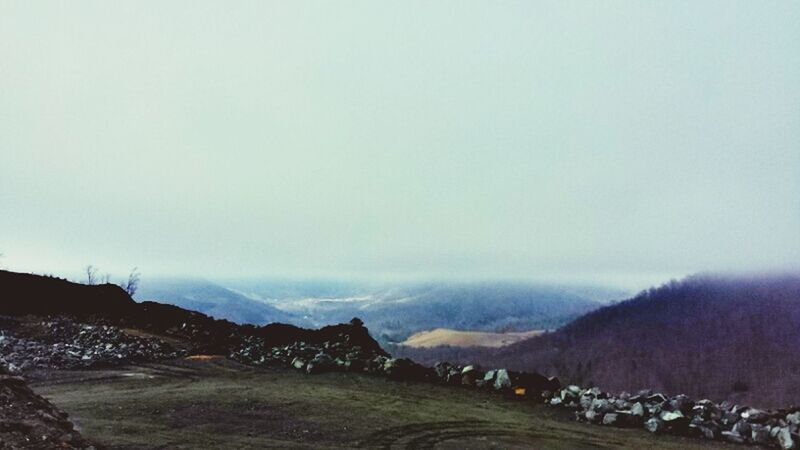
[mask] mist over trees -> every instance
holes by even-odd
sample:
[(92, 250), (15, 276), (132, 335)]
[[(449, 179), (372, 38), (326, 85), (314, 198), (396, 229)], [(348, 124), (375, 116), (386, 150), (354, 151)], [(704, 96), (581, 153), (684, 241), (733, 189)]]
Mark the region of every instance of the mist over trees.
[(629, 300), (588, 313), (556, 331), (497, 350), (440, 348), (427, 350), (402, 348), (400, 354), (428, 362), (443, 359), (477, 362), (491, 366), (542, 372), (560, 377), (564, 381), (585, 385), (596, 385), (608, 391), (633, 390), (651, 388), (673, 394), (685, 393), (695, 397), (716, 400), (727, 399), (764, 406), (776, 406), (800, 402), (800, 307), (800, 276), (779, 276), (743, 278), (696, 276), (648, 290)]

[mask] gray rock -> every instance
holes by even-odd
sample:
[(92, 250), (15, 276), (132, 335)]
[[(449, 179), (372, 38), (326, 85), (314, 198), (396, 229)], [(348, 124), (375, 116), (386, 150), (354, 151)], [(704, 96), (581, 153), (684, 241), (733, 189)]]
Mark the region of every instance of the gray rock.
[(305, 368), (306, 362), (302, 359), (298, 357), (295, 357), (291, 363), (294, 368), (300, 370)]
[(660, 415), (661, 420), (665, 422), (671, 422), (683, 419), (686, 417), (679, 411), (662, 411)]
[(602, 423), (604, 425), (614, 426), (617, 425), (619, 417), (618, 414), (614, 413), (607, 413), (603, 416)]
[(446, 380), (447, 377), (449, 372), (449, 366), (451, 366), (447, 363), (437, 362), (434, 366), (434, 370), (438, 378), (442, 380)]
[(780, 448), (786, 450), (790, 450), (795, 448), (795, 443), (790, 430), (788, 427), (781, 427), (777, 435), (777, 440)]
[(637, 402), (632, 405), (632, 406), (630, 410), (630, 413), (636, 416), (638, 416), (643, 417), (645, 412), (644, 408), (642, 404), (638, 402)]
[(498, 369), (496, 375), (494, 382), (494, 389), (497, 390), (510, 389), (512, 386), (510, 377), (506, 369)]
[(587, 390), (583, 393), (590, 395), (594, 397), (599, 397), (602, 393), (602, 392), (599, 387), (593, 387)]
[(723, 431), (722, 430), (721, 435), (723, 439), (729, 442), (736, 443), (740, 443), (738, 444), (744, 443), (744, 439), (741, 435), (734, 431)]
[(605, 413), (614, 411), (614, 408), (608, 400), (595, 398), (591, 403), (590, 408), (601, 413)]
[(667, 398), (663, 395), (659, 393), (657, 393), (647, 397), (645, 400), (648, 403), (653, 403), (662, 404), (667, 402)]
[(682, 413), (686, 413), (691, 410), (695, 403), (685, 395), (679, 395), (674, 397), (669, 401), (670, 407), (673, 411), (681, 411)]
[(800, 411), (799, 411), (786, 415), (786, 422), (789, 424), (796, 425), (800, 425)]
[(730, 412), (726, 412), (722, 415), (721, 422), (724, 425), (732, 426), (734, 424), (741, 418), (738, 414), (728, 411)]
[(655, 434), (662, 433), (665, 429), (664, 422), (657, 418), (654, 417), (647, 420), (644, 425), (645, 429), (650, 432)]
[(751, 436), (751, 424), (747, 420), (743, 419), (734, 424), (732, 431), (742, 436)]
[(751, 423), (762, 423), (769, 419), (769, 414), (765, 411), (758, 409), (753, 408), (749, 408), (739, 414), (741, 417)]
[(770, 428), (767, 426), (757, 424), (753, 424), (751, 427), (751, 439), (753, 443), (761, 445), (765, 445), (769, 442), (770, 436)]
[(581, 392), (581, 388), (578, 386), (574, 385), (570, 385), (568, 386), (563, 391), (562, 389), (562, 393), (568, 393), (566, 394), (572, 397), (577, 397), (579, 396)]

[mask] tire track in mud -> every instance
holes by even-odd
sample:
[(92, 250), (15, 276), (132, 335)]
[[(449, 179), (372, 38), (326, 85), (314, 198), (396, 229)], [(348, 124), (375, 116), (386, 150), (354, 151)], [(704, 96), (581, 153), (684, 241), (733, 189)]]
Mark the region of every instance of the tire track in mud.
[(458, 447), (472, 441), (473, 445), (486, 448), (490, 443), (487, 439), (504, 440), (497, 448), (502, 448), (510, 442), (521, 447), (544, 449), (554, 448), (565, 449), (601, 449), (614, 448), (598, 442), (591, 435), (570, 431), (566, 440), (564, 434), (558, 435), (556, 427), (551, 431), (526, 429), (518, 425), (475, 420), (461, 421), (426, 422), (382, 429), (373, 433), (365, 440), (357, 444), (359, 448), (392, 450), (399, 449), (435, 449), (440, 443)]
[(130, 378), (159, 379), (177, 380), (184, 384), (194, 382), (209, 376), (216, 376), (220, 374), (233, 374), (251, 371), (251, 368), (228, 360), (224, 361), (211, 361), (195, 363), (182, 360), (152, 362), (108, 368), (92, 368), (72, 370), (51, 370), (36, 374), (30, 381), (30, 386), (41, 386), (65, 384), (79, 384), (98, 383), (122, 380)]

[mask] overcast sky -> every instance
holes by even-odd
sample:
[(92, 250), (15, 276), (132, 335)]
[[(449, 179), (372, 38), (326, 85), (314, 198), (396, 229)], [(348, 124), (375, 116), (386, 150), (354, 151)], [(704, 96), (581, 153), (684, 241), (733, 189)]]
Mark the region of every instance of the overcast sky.
[(357, 276), (404, 275), (479, 277), (661, 277), (697, 272), (798, 269), (800, 249), (800, 1), (664, 1), (352, 1), (208, 2), (0, 1), (0, 249), (3, 267), (41, 272), (75, 271), (89, 263), (119, 274), (136, 265), (144, 274)]

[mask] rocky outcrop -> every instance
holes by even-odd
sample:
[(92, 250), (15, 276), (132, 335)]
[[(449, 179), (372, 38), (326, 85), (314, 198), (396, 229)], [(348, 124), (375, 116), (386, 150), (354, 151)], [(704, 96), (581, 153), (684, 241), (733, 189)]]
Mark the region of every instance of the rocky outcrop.
[(81, 437), (67, 418), (67, 414), (59, 410), (44, 398), (36, 394), (30, 389), (22, 378), (0, 372), (0, 449), (90, 449), (94, 448), (91, 444)]

